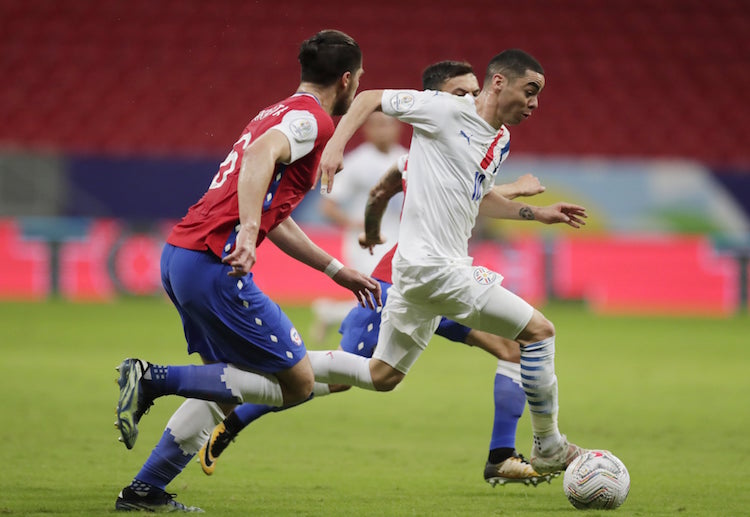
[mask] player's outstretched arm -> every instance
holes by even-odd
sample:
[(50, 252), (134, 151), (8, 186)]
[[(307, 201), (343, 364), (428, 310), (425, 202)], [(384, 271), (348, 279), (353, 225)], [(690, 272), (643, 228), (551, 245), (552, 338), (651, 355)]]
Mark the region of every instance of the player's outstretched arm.
[(347, 113), (342, 117), (337, 126), (332, 137), (326, 145), (322, 154), (319, 166), (319, 175), (321, 179), (321, 190), (330, 193), (333, 187), (334, 175), (343, 168), (343, 156), (346, 144), (354, 134), (364, 123), (369, 115), (380, 108), (383, 90), (369, 90), (362, 92), (356, 96)]
[(342, 264), (312, 241), (296, 223), (292, 218), (288, 218), (267, 234), (268, 238), (285, 253), (295, 259), (317, 270), (325, 273), (337, 283), (353, 292), (361, 306), (374, 309), (378, 306), (382, 306), (380, 284), (372, 278)]
[(563, 202), (543, 207), (533, 207), (535, 219), (543, 223), (547, 224), (564, 223), (574, 228), (579, 228), (587, 223), (583, 220), (588, 217), (585, 208), (581, 206)]
[(222, 261), (234, 268), (228, 275), (239, 277), (249, 273), (256, 261), (256, 244), (260, 226), (262, 205), (277, 162), (287, 162), (291, 157), (291, 147), (285, 135), (279, 131), (273, 130), (263, 134), (246, 149), (243, 155), (238, 178), (237, 188), (240, 223), (240, 229), (236, 238), (235, 247)]
[(360, 246), (364, 249), (369, 249), (371, 255), (373, 253), (373, 248), (377, 245), (382, 244), (386, 241), (380, 234), (382, 218), (389, 202), (391, 198), (403, 190), (402, 174), (396, 162), (383, 174), (376, 185), (370, 190), (365, 208), (364, 223), (364, 233), (360, 234), (359, 239)]
[(544, 207), (540, 207), (509, 200), (494, 190), (491, 190), (483, 199), (480, 205), (480, 214), (493, 218), (517, 220), (535, 220), (547, 224), (564, 223), (576, 229), (586, 224), (584, 220), (587, 216), (585, 207), (568, 203), (558, 203)]

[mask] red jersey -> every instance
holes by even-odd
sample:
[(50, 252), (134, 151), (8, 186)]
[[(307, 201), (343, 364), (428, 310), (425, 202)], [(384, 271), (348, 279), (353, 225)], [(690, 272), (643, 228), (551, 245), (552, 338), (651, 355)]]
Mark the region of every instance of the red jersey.
[(309, 191), (313, 188), (322, 151), (335, 130), (331, 116), (323, 110), (316, 98), (310, 94), (298, 93), (259, 112), (245, 128), (226, 159), (222, 162), (207, 191), (200, 200), (189, 209), (186, 215), (172, 230), (166, 241), (172, 245), (193, 250), (210, 250), (218, 257), (222, 257), (228, 239), (239, 223), (239, 210), (237, 192), (237, 182), (244, 152), (253, 140), (270, 129), (278, 129), (288, 137), (291, 149), (291, 161), (287, 164), (277, 163), (263, 203), (260, 226), (256, 246), (260, 245), (267, 233), (288, 217)]
[(375, 267), (371, 275), (375, 279), (387, 282), (392, 284), (392, 261), (397, 248), (397, 243), (384, 255)]

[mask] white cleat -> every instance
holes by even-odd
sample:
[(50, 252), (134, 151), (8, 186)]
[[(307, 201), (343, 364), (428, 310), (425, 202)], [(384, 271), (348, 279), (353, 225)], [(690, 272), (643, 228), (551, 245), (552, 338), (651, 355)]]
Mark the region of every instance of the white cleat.
[(568, 441), (565, 435), (562, 435), (562, 440), (558, 449), (546, 455), (542, 455), (537, 448), (535, 443), (532, 449), (531, 458), (531, 464), (539, 473), (559, 473), (565, 470), (570, 463), (577, 457), (588, 451)]

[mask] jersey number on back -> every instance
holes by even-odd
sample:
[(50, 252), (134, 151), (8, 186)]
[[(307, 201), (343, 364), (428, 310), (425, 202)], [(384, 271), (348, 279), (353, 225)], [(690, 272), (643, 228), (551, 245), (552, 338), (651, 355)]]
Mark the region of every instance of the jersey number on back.
[(214, 189), (219, 188), (224, 184), (229, 174), (237, 171), (237, 161), (239, 157), (239, 153), (245, 149), (249, 144), (252, 137), (250, 131), (241, 137), (233, 146), (232, 150), (220, 165), (219, 170), (213, 179), (209, 189)]

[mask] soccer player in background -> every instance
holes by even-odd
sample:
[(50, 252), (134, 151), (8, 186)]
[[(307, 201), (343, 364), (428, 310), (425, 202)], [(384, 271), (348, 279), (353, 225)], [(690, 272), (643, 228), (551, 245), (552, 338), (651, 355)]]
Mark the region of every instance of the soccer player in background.
[(357, 42), (342, 32), (325, 29), (302, 43), (298, 57), (301, 68), (300, 86), (293, 95), (259, 112), (243, 131), (205, 193), (169, 234), (161, 258), (162, 284), (181, 316), (189, 353), (199, 353), (204, 365), (162, 366), (127, 358), (120, 366), (117, 424), (126, 447), (132, 448), (138, 435), (137, 423), (157, 397), (174, 393), (189, 398), (171, 417), (159, 442), (133, 481), (120, 492), (115, 505), (117, 510), (200, 511), (177, 502), (164, 489), (199, 449), (209, 431), (233, 405), (248, 401), (284, 407), (305, 401), (313, 393), (314, 377), (304, 343), (286, 314), (256, 286), (251, 270), (256, 260), (256, 249), (266, 237), (294, 258), (330, 276), (337, 283), (351, 290), (362, 304), (380, 304), (380, 286), (376, 281), (340, 263), (312, 242), (289, 216), (316, 181), (321, 151), (334, 130), (332, 115), (344, 115), (354, 98), (362, 71), (362, 54)]
[[(342, 260), (357, 271), (371, 272), (386, 250), (378, 250), (377, 254), (364, 250), (359, 246), (358, 238), (363, 229), (363, 209), (370, 190), (378, 180), (377, 174), (385, 170), (408, 150), (398, 143), (404, 125), (395, 119), (375, 111), (362, 126), (364, 141), (346, 154), (346, 170), (337, 178), (336, 189), (328, 195), (321, 198), (320, 211), (330, 223), (342, 230)], [(351, 301), (326, 298), (317, 298), (312, 305), (314, 320), (310, 336), (320, 344), (330, 327), (338, 327), (351, 308)], [(392, 246), (396, 242), (400, 212), (400, 203), (393, 202), (383, 214), (382, 232)]]
[[(452, 341), (482, 348), (499, 359), (494, 385), (495, 415), (489, 454), (484, 470), (484, 479), (491, 484), (520, 483), (537, 485), (541, 481), (550, 481), (553, 474), (538, 474), (514, 448), (517, 424), (525, 405), (525, 396), (521, 387), (518, 343), (489, 333), (477, 331), (443, 318), (435, 333)], [(401, 156), (397, 163), (390, 167), (369, 193), (364, 216), (364, 231), (358, 238), (361, 247), (370, 250), (376, 245), (386, 242), (381, 233), (382, 217), (391, 198), (403, 190), (402, 178), (407, 156)], [(253, 404), (242, 404), (231, 413), (213, 431), (210, 438), (199, 452), (199, 458), (204, 472), (209, 475), (214, 472), (217, 459), (241, 430), (265, 414), (280, 410), (269, 406)], [(381, 320), (379, 311), (364, 307), (352, 307), (339, 329), (342, 336), (339, 349), (365, 357), (371, 357), (376, 344)], [(424, 90), (445, 91), (454, 95), (478, 94), (480, 90), (478, 81), (470, 64), (464, 62), (442, 61), (429, 66), (423, 71), (422, 84)], [(494, 187), (500, 194), (510, 198), (534, 195), (545, 190), (533, 175), (526, 175), (512, 183)], [(379, 261), (371, 275), (381, 283), (384, 304), (391, 284), (391, 260), (397, 246), (393, 246)], [(331, 393), (345, 391), (349, 386), (333, 385), (329, 387)], [(316, 387), (315, 394), (318, 398), (329, 393)], [(341, 174), (346, 176), (349, 164)]]
[(488, 65), (480, 95), (460, 97), (440, 92), (405, 90), (370, 90), (357, 95), (348, 114), (342, 118), (323, 153), (320, 164), (322, 185), (331, 191), (335, 173), (342, 168), (344, 146), (372, 111), (379, 110), (413, 126), (414, 130), (409, 155), (408, 182), (399, 234), (399, 245), (392, 262), (393, 282), (383, 311), (379, 339), (372, 358), (367, 359), (342, 351), (310, 351), (310, 356), (317, 381), (352, 385), (369, 390), (390, 391), (402, 380), (427, 345), (443, 315), (467, 326), (520, 342), (522, 384), (529, 404), (533, 438), (531, 464), (538, 473), (560, 472), (584, 450), (568, 441), (558, 428), (558, 391), (554, 365), (555, 327), (534, 307), (501, 285), (502, 275), (474, 264), (468, 253), (468, 242), (479, 213), (492, 217), (567, 224), (578, 229), (584, 222), (585, 208), (562, 202), (542, 208), (504, 198), (492, 188), (500, 167), (509, 152), (510, 136), (507, 126), (523, 122), (538, 106), (538, 98), (545, 84), (543, 67), (525, 51), (514, 49), (498, 53)]

